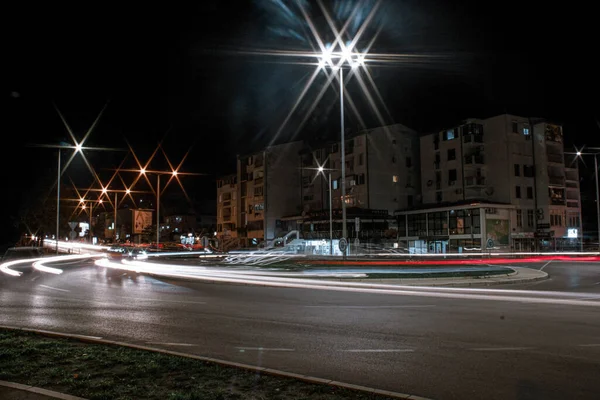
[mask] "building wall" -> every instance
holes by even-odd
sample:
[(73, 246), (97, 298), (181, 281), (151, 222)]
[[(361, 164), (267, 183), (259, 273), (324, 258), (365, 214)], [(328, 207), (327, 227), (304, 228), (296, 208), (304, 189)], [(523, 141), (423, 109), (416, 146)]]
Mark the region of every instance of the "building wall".
[(278, 222), (284, 216), (300, 212), (301, 206), (301, 200), (298, 194), (301, 186), (300, 177), (300, 171), (298, 168), (298, 155), (302, 149), (303, 143), (299, 141), (270, 147), (265, 152), (266, 157), (265, 164), (265, 179), (264, 218), (265, 222), (264, 239), (271, 240), (285, 233)]
[(216, 220), (218, 237), (237, 237), (238, 218), (239, 218), (238, 212), (239, 208), (238, 202), (239, 198), (239, 189), (237, 177), (236, 175), (230, 175), (217, 180), (217, 215)]
[[(540, 237), (553, 231), (556, 238), (567, 238), (568, 228), (577, 228), (581, 233), (579, 190), (576, 180), (579, 171), (566, 169), (562, 137), (562, 127), (542, 121), (506, 114), (482, 120), (471, 119), (457, 127), (421, 137), (422, 186), (424, 204), (449, 203), (472, 200), (480, 200), (502, 204), (510, 204), (516, 206), (510, 217), (512, 235), (516, 238), (533, 238), (534, 232)], [(566, 187), (566, 173), (570, 174), (570, 188)], [(477, 137), (472, 135), (474, 126), (481, 135)], [(567, 196), (572, 199), (568, 203)]]

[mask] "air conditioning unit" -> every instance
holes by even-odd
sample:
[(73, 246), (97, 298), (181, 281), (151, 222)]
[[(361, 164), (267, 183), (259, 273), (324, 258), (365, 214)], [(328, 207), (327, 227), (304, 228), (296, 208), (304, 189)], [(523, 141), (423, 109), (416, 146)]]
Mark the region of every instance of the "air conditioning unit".
[(351, 180), (350, 182), (350, 186), (355, 186), (356, 184), (356, 180)]

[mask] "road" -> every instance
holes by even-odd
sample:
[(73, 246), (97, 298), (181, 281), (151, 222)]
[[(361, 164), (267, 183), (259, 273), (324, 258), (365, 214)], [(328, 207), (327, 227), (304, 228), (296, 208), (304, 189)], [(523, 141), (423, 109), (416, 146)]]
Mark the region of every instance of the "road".
[[(544, 282), (481, 290), (436, 288), (426, 292), (416, 289), (382, 293), (209, 284), (163, 280), (141, 276), (133, 279), (116, 271), (107, 272), (90, 265), (68, 266), (62, 275), (32, 273), (18, 278), (0, 277), (0, 324), (51, 330), (133, 342), (368, 386), (439, 399), (532, 399), (597, 398), (600, 386), (600, 264), (554, 262), (531, 267), (542, 268), (553, 277)], [(570, 304), (562, 299), (573, 299), (581, 302)], [(500, 293), (496, 289), (519, 289)], [(569, 291), (565, 295), (554, 291)]]

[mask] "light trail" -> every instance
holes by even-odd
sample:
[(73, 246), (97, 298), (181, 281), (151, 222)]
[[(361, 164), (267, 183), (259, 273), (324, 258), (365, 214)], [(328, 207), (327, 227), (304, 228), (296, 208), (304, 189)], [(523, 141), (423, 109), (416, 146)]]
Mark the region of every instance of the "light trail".
[(85, 259), (103, 257), (107, 257), (103, 254), (96, 254), (86, 253), (88, 254), (72, 255), (57, 256), (51, 257), (46, 257), (37, 261), (33, 263), (33, 268), (41, 272), (56, 274), (62, 274), (64, 270), (48, 266), (45, 264), (66, 261), (80, 260)]
[(9, 268), (12, 266), (20, 264), (30, 264), (42, 259), (43, 258), (33, 258), (31, 259), (23, 259), (10, 261), (0, 264), (0, 271), (8, 275), (15, 276), (17, 277), (22, 275), (22, 272), (11, 269)]
[(325, 280), (316, 282), (311, 279), (289, 278), (257, 275), (250, 272), (243, 274), (219, 270), (214, 271), (206, 268), (196, 271), (177, 265), (161, 265), (140, 261), (129, 261), (125, 260), (121, 263), (113, 262), (107, 259), (102, 259), (95, 262), (99, 266), (160, 276), (195, 280), (260, 286), (342, 291), (410, 296), (497, 301), (517, 302), (535, 304), (547, 304), (600, 307), (600, 302), (588, 300), (590, 293), (553, 292), (506, 290), (461, 288), (418, 287), (384, 284), (371, 284), (367, 283), (330, 281)]

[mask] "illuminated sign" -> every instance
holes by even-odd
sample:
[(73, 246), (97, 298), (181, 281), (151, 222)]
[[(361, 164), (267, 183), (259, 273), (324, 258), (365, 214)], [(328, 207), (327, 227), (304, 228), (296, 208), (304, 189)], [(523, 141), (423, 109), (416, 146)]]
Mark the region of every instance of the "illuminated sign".
[(577, 238), (578, 236), (578, 229), (576, 228), (569, 228), (567, 232), (567, 237), (570, 238)]

